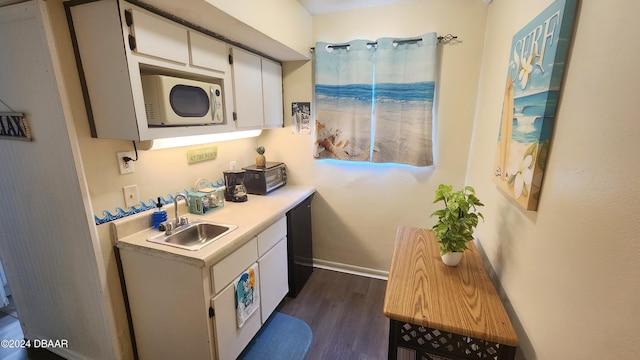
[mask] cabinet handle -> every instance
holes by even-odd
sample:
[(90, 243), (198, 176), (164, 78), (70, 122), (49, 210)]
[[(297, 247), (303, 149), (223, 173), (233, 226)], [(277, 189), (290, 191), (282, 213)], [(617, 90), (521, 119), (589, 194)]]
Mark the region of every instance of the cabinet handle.
[(215, 124), (218, 111), (217, 102), (218, 97), (213, 87), (210, 87), (211, 98), (212, 106), (212, 122)]
[(135, 50), (136, 48), (136, 41), (134, 36), (130, 35), (129, 34), (128, 38), (130, 50)]
[(132, 15), (131, 10), (125, 10), (125, 21), (127, 26), (130, 27), (131, 27), (133, 23), (133, 19)]

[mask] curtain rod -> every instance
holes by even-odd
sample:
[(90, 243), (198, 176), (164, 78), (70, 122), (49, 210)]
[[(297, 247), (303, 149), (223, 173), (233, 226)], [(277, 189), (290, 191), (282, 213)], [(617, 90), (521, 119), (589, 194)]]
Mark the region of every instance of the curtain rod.
[[(450, 34), (445, 34), (447, 35), (437, 37), (438, 43), (447, 43), (453, 40), (458, 38), (457, 36)], [(394, 44), (398, 44), (415, 43), (422, 41), (422, 38), (412, 38), (408, 39), (398, 39), (393, 41)], [(343, 44), (330, 45), (327, 47), (334, 49), (341, 49), (349, 47), (350, 45), (348, 42)], [(377, 45), (377, 42), (368, 42), (367, 45), (372, 46)], [(315, 47), (310, 47), (311, 51), (315, 51)]]

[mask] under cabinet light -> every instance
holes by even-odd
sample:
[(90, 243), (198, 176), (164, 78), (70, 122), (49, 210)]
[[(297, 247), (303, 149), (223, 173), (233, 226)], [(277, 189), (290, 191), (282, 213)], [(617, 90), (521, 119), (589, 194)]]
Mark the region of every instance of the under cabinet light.
[(259, 136), (263, 130), (259, 129), (257, 130), (252, 130), (231, 132), (215, 134), (200, 135), (180, 137), (159, 139), (142, 142), (140, 142), (145, 145), (138, 147), (143, 150), (152, 150), (172, 148), (179, 147), (196, 145), (226, 141), (255, 137)]

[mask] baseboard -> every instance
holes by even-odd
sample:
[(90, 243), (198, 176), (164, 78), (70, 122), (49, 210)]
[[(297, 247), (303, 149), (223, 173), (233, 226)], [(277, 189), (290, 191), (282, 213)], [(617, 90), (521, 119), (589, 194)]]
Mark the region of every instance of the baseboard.
[(384, 271), (347, 264), (335, 262), (319, 259), (314, 258), (313, 263), (314, 267), (346, 273), (361, 276), (384, 280), (388, 280), (388, 271)]

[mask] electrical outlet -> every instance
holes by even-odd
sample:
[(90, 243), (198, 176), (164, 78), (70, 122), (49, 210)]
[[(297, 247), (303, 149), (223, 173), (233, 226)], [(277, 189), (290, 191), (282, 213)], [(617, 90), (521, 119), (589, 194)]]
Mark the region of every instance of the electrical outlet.
[(133, 152), (117, 152), (117, 159), (119, 167), (120, 173), (121, 174), (126, 174), (133, 173), (135, 170), (134, 165), (134, 161), (133, 160), (127, 161), (124, 160), (125, 157), (133, 158)]
[(123, 191), (125, 202), (125, 206), (128, 208), (133, 207), (133, 206), (138, 204), (139, 200), (137, 185), (132, 185), (123, 187)]
[(232, 170), (236, 170), (237, 165), (236, 161), (231, 161), (229, 164), (229, 169)]

